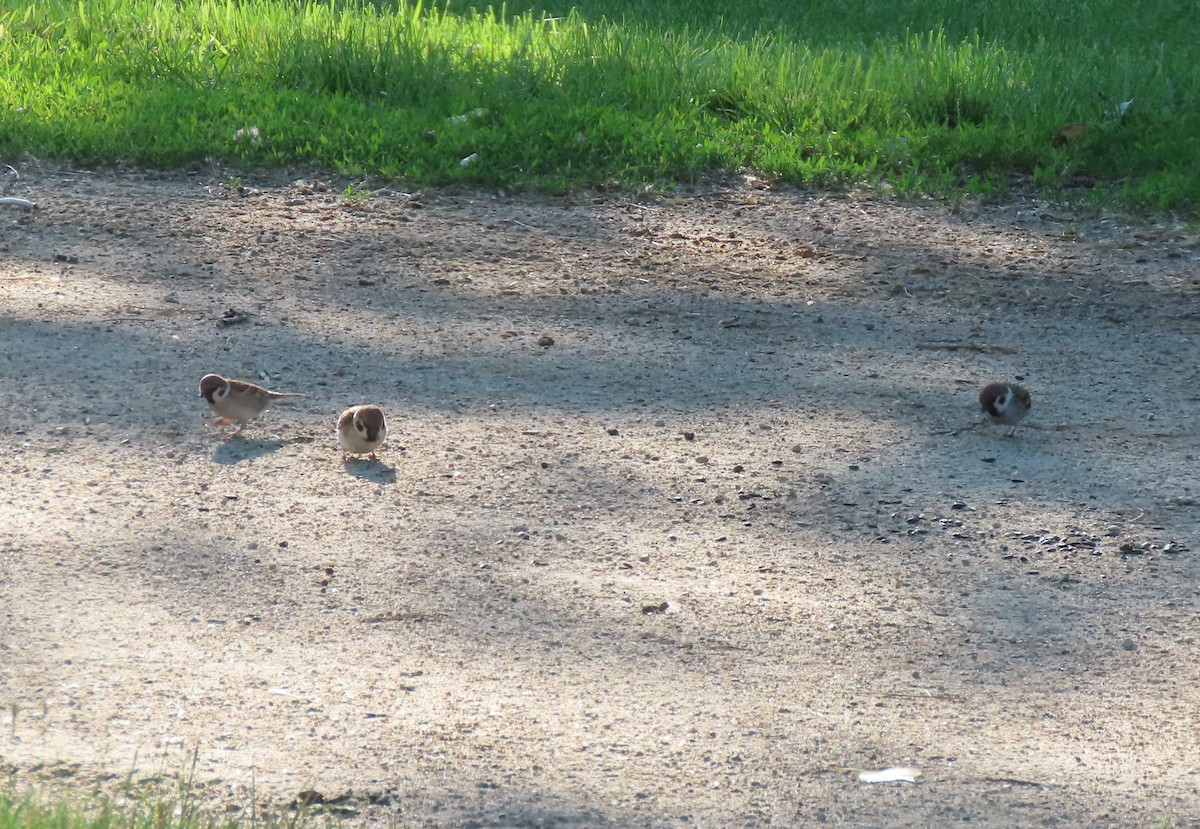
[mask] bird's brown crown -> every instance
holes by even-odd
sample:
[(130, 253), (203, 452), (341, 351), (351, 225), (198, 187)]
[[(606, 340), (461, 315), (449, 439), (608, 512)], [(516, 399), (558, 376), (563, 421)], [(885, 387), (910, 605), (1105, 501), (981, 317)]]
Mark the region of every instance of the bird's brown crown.
[(385, 424), (385, 420), (383, 412), (378, 406), (370, 405), (360, 407), (356, 413), (355, 418), (365, 429), (368, 440), (375, 440)]
[(218, 390), (227, 385), (227, 381), (219, 375), (210, 373), (204, 376), (201, 380), (199, 386), (199, 391), (201, 396), (211, 403), (213, 400), (213, 396)]

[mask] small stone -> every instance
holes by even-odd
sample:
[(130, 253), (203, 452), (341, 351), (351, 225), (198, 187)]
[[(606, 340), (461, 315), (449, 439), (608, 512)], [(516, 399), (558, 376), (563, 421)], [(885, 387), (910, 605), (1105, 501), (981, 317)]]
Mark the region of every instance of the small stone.
[(537, 345), (544, 348), (554, 345), (554, 339), (548, 336), (541, 336), (537, 341)]
[(1121, 645), (1124, 650), (1129, 651), (1135, 651), (1137, 647), (1136, 643), (1131, 639), (1127, 638), (1122, 641)]
[(248, 314), (233, 308), (227, 308), (217, 322), (221, 325), (233, 325), (245, 322), (248, 318)]
[(607, 434), (611, 436), (619, 436), (619, 431), (614, 427), (610, 427), (606, 429)]

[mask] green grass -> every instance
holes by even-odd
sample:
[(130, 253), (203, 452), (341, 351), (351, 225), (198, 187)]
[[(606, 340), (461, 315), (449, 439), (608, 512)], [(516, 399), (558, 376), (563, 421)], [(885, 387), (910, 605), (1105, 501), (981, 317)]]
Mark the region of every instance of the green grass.
[(52, 799), (31, 794), (19, 797), (0, 793), (0, 829), (236, 829), (251, 824), (259, 829), (300, 829), (310, 823), (302, 811), (288, 817), (269, 813), (219, 816), (200, 807), (186, 791), (171, 795), (147, 794), (117, 798), (97, 796), (82, 800), (63, 797)]
[(88, 792), (82, 785), (66, 785), (71, 775), (49, 774), (48, 785), (20, 794), (12, 778), (6, 781), (6, 790), (0, 790), (0, 829), (237, 829), (248, 824), (258, 829), (306, 829), (313, 824), (313, 814), (304, 806), (284, 813), (263, 808), (251, 795), (244, 807), (218, 815), (199, 801), (204, 785), (195, 782), (199, 751), (197, 747), (191, 753), (185, 766), (176, 774), (162, 773), (135, 780), (132, 771), (127, 775), (115, 794), (104, 793), (93, 784)]
[[(100, 163), (122, 160), (167, 167), (208, 159), (241, 166), (307, 163), (348, 174), (406, 178), (416, 184), (466, 181), (491, 186), (566, 188), (608, 183), (630, 186), (685, 180), (710, 171), (751, 169), (788, 181), (817, 184), (885, 181), (901, 191), (988, 193), (1023, 175), (1048, 189), (1087, 186), (1101, 198), (1191, 212), (1200, 201), (1200, 17), (1194, 0), (1164, 0), (1151, 8), (1112, 0), (1012, 0), (1004, 4), (919, 0), (885, 2), (661, 0), (546, 2), (531, 12), (476, 6), (281, 0), (101, 0), (86, 2), (10, 3), (0, 14), (0, 156), (31, 155)], [(1059, 126), (1086, 123), (1087, 137), (1056, 148), (1051, 139)], [(1132, 98), (1124, 117), (1115, 108)]]
[(0, 829), (207, 829), (220, 825), (210, 821), (198, 821), (192, 816), (174, 814), (173, 809), (134, 809), (121, 806), (110, 800), (99, 801), (90, 807), (73, 804), (70, 800), (45, 801), (29, 796), (18, 800), (0, 794)]

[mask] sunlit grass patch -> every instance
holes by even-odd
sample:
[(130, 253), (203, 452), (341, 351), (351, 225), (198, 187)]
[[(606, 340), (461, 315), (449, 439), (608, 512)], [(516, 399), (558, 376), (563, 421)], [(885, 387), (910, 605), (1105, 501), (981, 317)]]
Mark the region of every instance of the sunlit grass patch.
[[(80, 4), (59, 1), (21, 4), (0, 17), (0, 153), (174, 166), (207, 159), (236, 164), (309, 163), (350, 173), (406, 178), (416, 183), (463, 181), (487, 185), (567, 188), (605, 182), (634, 186), (682, 180), (711, 171), (750, 169), (799, 183), (887, 182), (900, 190), (1002, 189), (1015, 174), (1050, 188), (1085, 185), (1144, 204), (1187, 208), (1200, 196), (1200, 84), (1192, 70), (1200, 45), (1157, 15), (1135, 15), (1111, 2), (1064, 6), (1025, 0), (1008, 9), (965, 9), (946, 3), (868, 4), (849, 16), (840, 4), (766, 2), (747, 4), (583, 2), (546, 11), (413, 3), (296, 3), (283, 0), (215, 0), (187, 4), (134, 0)], [(1066, 124), (1084, 125), (1068, 142), (1055, 139)]]

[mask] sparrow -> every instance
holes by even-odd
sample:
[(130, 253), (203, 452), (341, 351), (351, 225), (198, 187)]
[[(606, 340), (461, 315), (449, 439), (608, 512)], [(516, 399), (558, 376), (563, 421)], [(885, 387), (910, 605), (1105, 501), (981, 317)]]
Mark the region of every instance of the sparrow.
[(1011, 436), (1015, 433), (1016, 424), (1028, 414), (1031, 408), (1031, 395), (1024, 387), (1013, 384), (995, 382), (987, 385), (980, 392), (979, 401), (984, 415), (993, 423), (1012, 426), (1007, 435)]
[(349, 454), (358, 455), (366, 454), (370, 460), (378, 460), (374, 451), (383, 444), (387, 435), (387, 427), (385, 417), (381, 407), (374, 405), (360, 405), (348, 409), (339, 416), (336, 430), (339, 444), (343, 451), (343, 463)]
[(271, 391), (255, 384), (240, 380), (228, 379), (216, 374), (207, 374), (200, 380), (199, 393), (218, 416), (215, 422), (222, 426), (237, 422), (238, 428), (234, 435), (240, 434), (246, 423), (267, 411), (272, 401), (289, 397), (304, 397), (304, 394)]

